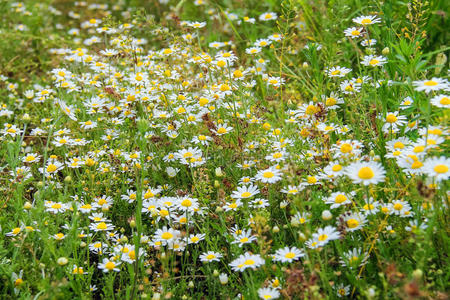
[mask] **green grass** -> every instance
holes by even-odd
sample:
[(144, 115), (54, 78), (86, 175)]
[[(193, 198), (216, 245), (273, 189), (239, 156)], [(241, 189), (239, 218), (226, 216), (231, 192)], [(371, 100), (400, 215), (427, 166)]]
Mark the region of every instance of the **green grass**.
[[(297, 0), (275, 1), (205, 1), (200, 5), (190, 1), (125, 1), (103, 1), (108, 7), (64, 1), (0, 2), (0, 104), (0, 280), (1, 299), (98, 299), (251, 299), (276, 297), (290, 299), (334, 299), (340, 297), (354, 299), (447, 299), (449, 290), (448, 185), (449, 171), (448, 144), (448, 4), (444, 1), (315, 1)], [(248, 53), (256, 41), (278, 33), (282, 38), (273, 37), (256, 54)], [(380, 23), (359, 26), (352, 19), (362, 16), (375, 16)], [(338, 193), (345, 194), (344, 203), (325, 201)], [(332, 67), (348, 67), (348, 74), (329, 73)], [(203, 263), (208, 251), (216, 252), (217, 260)], [(242, 255), (257, 255), (233, 267), (233, 263)], [(259, 20), (260, 16), (271, 11), (277, 15), (273, 20)], [(355, 37), (346, 36), (345, 30), (363, 28)], [(207, 22), (203, 28), (193, 28), (188, 22)], [(371, 47), (360, 45), (365, 39), (377, 39)], [(352, 92), (341, 85), (346, 80), (357, 89)], [(209, 45), (214, 42), (227, 43), (219, 50)], [(201, 238), (197, 243), (185, 243), (196, 234)], [(104, 55), (104, 49), (116, 50), (111, 56)], [(243, 186), (256, 188), (245, 195)], [(276, 252), (288, 246), (290, 254)], [(117, 31), (103, 33), (103, 26)], [(249, 235), (236, 237), (233, 230)], [(104, 104), (89, 105), (92, 99)], [(89, 44), (94, 35), (98, 42)], [(176, 168), (176, 175), (166, 168)]]

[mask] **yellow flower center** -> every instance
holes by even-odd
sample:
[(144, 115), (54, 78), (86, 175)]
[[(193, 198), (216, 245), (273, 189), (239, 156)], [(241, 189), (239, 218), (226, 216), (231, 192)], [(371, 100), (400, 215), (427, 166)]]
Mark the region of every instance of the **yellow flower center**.
[(396, 122), (398, 118), (393, 114), (390, 114), (386, 116), (386, 121), (389, 123), (394, 123)]
[(182, 206), (186, 207), (190, 207), (192, 204), (192, 202), (188, 199), (186, 199), (182, 201), (181, 204)]
[(350, 33), (354, 36), (358, 36), (360, 33), (360, 31), (358, 30), (354, 30)]
[(363, 25), (367, 25), (372, 23), (372, 20), (368, 18), (363, 18), (365, 19), (361, 20), (361, 24)]
[(348, 152), (352, 151), (353, 147), (349, 144), (348, 143), (344, 143), (340, 148), (340, 151), (343, 153), (350, 153)]
[(347, 199), (347, 197), (345, 195), (341, 194), (340, 194), (338, 195), (337, 195), (335, 199), (335, 203), (339, 203), (338, 204), (345, 202)]
[(164, 239), (167, 240), (172, 238), (173, 236), (173, 234), (169, 232), (165, 232), (160, 236)]
[(337, 102), (335, 98), (330, 98), (332, 97), (326, 99), (326, 105), (328, 106), (332, 106), (336, 104)]
[(442, 174), (448, 172), (448, 168), (449, 169), (446, 165), (440, 164), (441, 165), (437, 165), (434, 167), (434, 171), (439, 174)]
[(35, 160), (35, 156), (31, 155), (28, 155), (25, 160), (28, 162), (34, 161)]
[(332, 171), (337, 172), (341, 170), (342, 168), (342, 166), (338, 164), (336, 166), (335, 164), (332, 168)]
[(274, 173), (270, 171), (267, 171), (263, 173), (263, 177), (266, 178), (272, 178), (274, 175)]
[(422, 167), (423, 165), (423, 163), (419, 161), (415, 161), (411, 166), (412, 169), (417, 169)]
[(440, 99), (439, 103), (443, 105), (450, 105), (450, 98), (446, 97), (444, 97)]
[(358, 177), (365, 180), (370, 179), (374, 177), (374, 173), (372, 169), (369, 167), (362, 167), (358, 172)]
[(406, 146), (401, 142), (399, 141), (394, 144), (394, 148), (398, 148), (402, 149)]
[(97, 225), (97, 229), (102, 230), (106, 230), (107, 228), (107, 224), (104, 222), (102, 222)]
[(350, 228), (356, 228), (359, 224), (358, 220), (354, 219), (351, 219), (347, 220), (347, 226)]
[(244, 263), (246, 265), (251, 265), (255, 264), (255, 261), (251, 259), (247, 259)]
[(328, 239), (328, 236), (325, 234), (323, 234), (319, 236), (318, 239), (320, 241), (324, 241)]
[(247, 198), (251, 196), (251, 193), (247, 191), (245, 193), (244, 191), (241, 195), (242, 198)]
[(400, 211), (398, 210), (402, 210), (403, 206), (401, 203), (396, 203), (393, 207), (394, 209)]
[(285, 258), (292, 259), (295, 257), (295, 253), (291, 252), (289, 252), (285, 254)]
[(369, 62), (370, 65), (377, 65), (380, 61), (376, 59), (371, 59)]
[(115, 267), (115, 263), (110, 261), (105, 264), (105, 268), (109, 270), (110, 271), (114, 269)]
[(51, 173), (52, 172), (56, 171), (57, 167), (55, 166), (57, 165), (51, 164), (47, 167), (47, 172)]
[(439, 84), (437, 82), (433, 80), (429, 80), (429, 81), (424, 82), (424, 85), (429, 86), (435, 86)]

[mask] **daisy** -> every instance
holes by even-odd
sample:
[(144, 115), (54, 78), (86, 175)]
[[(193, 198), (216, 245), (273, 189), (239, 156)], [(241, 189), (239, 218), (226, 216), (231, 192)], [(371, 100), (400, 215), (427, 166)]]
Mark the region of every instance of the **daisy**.
[(252, 243), (255, 239), (256, 241), (256, 236), (252, 235), (250, 228), (249, 230), (243, 230), (242, 233), (235, 236), (233, 241), (230, 243), (234, 244), (238, 244), (239, 247), (241, 247), (245, 244), (247, 244)]
[(281, 192), (290, 195), (295, 195), (300, 192), (304, 188), (301, 186), (290, 185), (286, 187), (285, 186), (282, 190), (281, 188)]
[(134, 190), (130, 189), (128, 189), (126, 194), (122, 195), (121, 194), (121, 199), (125, 200), (130, 203), (134, 202), (136, 200), (137, 196), (136, 192)]
[(340, 84), (340, 88), (343, 93), (346, 94), (353, 94), (359, 92), (361, 87), (361, 83), (357, 82), (353, 80), (345, 80)]
[(404, 213), (407, 212), (411, 210), (411, 207), (409, 203), (405, 201), (401, 200), (393, 200), (391, 204), (392, 210), (392, 214), (398, 215), (402, 216), (406, 214)]
[(255, 41), (254, 44), (257, 47), (264, 47), (269, 46), (272, 42), (271, 40), (267, 39), (259, 39)]
[(340, 262), (342, 266), (347, 267), (352, 269), (361, 267), (362, 266), (367, 263), (369, 256), (367, 252), (363, 252), (360, 248), (354, 248), (344, 253), (343, 252)]
[(341, 192), (333, 192), (329, 197), (325, 199), (325, 203), (327, 204), (331, 204), (330, 209), (338, 208), (338, 207), (350, 204), (352, 203), (350, 199), (355, 195), (355, 192), (350, 192), (350, 194), (345, 193)]
[(396, 112), (388, 112), (386, 113), (386, 117), (384, 119), (383, 131), (385, 132), (389, 131), (396, 132), (400, 129), (398, 128), (406, 124), (406, 117), (402, 115), (401, 114), (400, 116), (398, 111), (394, 111)]
[(384, 57), (382, 56), (369, 55), (365, 56), (361, 62), (364, 66), (368, 66), (375, 67), (385, 65), (383, 64), (387, 63), (387, 59)]
[(89, 228), (93, 231), (97, 232), (102, 231), (110, 231), (114, 230), (114, 225), (113, 225), (109, 223), (103, 222), (99, 222), (101, 223), (94, 223), (90, 224)]
[(251, 208), (256, 208), (256, 209), (260, 208), (264, 208), (269, 206), (269, 203), (267, 199), (258, 198), (254, 200), (253, 200), (250, 205)]
[(348, 73), (352, 71), (351, 69), (343, 67), (337, 66), (335, 67), (327, 68), (326, 73), (329, 77), (345, 77)]
[(199, 207), (198, 199), (194, 198), (186, 197), (181, 197), (183, 198), (179, 198), (176, 204), (176, 206), (178, 210), (184, 212), (186, 211), (191, 212), (195, 212)]
[(188, 244), (196, 244), (203, 240), (204, 240), (204, 239), (206, 235), (204, 234), (197, 234), (193, 235), (190, 235), (188, 239)]
[(293, 216), (292, 216), (290, 221), (293, 226), (304, 224), (309, 221), (309, 220), (311, 216), (309, 213), (302, 213), (298, 212)]
[(117, 268), (120, 264), (120, 261), (119, 263), (114, 261), (107, 258), (103, 258), (103, 262), (98, 264), (98, 268), (102, 270), (106, 273), (114, 271), (117, 272), (121, 271), (119, 270), (121, 269)]
[(251, 184), (247, 186), (237, 187), (237, 190), (232, 192), (232, 193), (231, 197), (235, 199), (245, 199), (250, 198), (259, 193), (259, 191), (258, 187), (252, 184)]
[(434, 77), (430, 80), (413, 81), (413, 85), (415, 86), (415, 90), (418, 91), (423, 91), (427, 93), (428, 93), (432, 91), (447, 90), (449, 89), (449, 85), (448, 80)]
[(442, 108), (450, 108), (450, 96), (446, 95), (437, 95), (430, 100), (431, 104), (437, 107)]
[(407, 96), (409, 97), (405, 97), (401, 103), (400, 102), (400, 106), (399, 108), (403, 110), (403, 109), (407, 109), (407, 108), (411, 107), (411, 106), (414, 102), (414, 101), (411, 97)]
[(364, 185), (375, 184), (379, 183), (384, 181), (385, 175), (385, 171), (383, 167), (380, 163), (371, 161), (372, 162), (357, 162), (353, 163), (346, 167), (345, 172), (350, 179), (356, 184), (361, 183)]
[(256, 54), (260, 52), (261, 52), (261, 48), (259, 47), (249, 47), (251, 48), (246, 48), (245, 51), (247, 54)]
[(258, 295), (261, 299), (268, 300), (273, 299), (277, 299), (280, 297), (280, 293), (277, 289), (266, 287), (268, 288), (262, 288), (258, 289)]
[(276, 20), (277, 18), (277, 14), (273, 12), (268, 12), (264, 13), (259, 16), (259, 20), (261, 21), (265, 21)]
[(344, 169), (342, 165), (340, 163), (336, 162), (330, 162), (324, 169), (324, 174), (329, 178), (334, 178), (340, 176), (342, 176), (344, 173)]
[(328, 110), (329, 109), (335, 109), (339, 107), (337, 104), (343, 104), (344, 102), (344, 100), (334, 93), (331, 93), (329, 96), (323, 95), (321, 97), (324, 102), (324, 103)]
[(337, 285), (334, 288), (336, 292), (336, 295), (340, 298), (342, 298), (348, 296), (350, 292), (350, 285), (345, 286), (341, 283)]
[(313, 240), (317, 240), (319, 246), (321, 247), (325, 245), (330, 241), (335, 240), (340, 238), (340, 233), (334, 227), (330, 226), (326, 226), (325, 228), (319, 228), (317, 232), (313, 234)]
[(444, 180), (447, 180), (450, 176), (450, 159), (445, 157), (431, 157), (433, 158), (428, 158), (424, 163), (424, 173), (432, 177), (438, 182), (440, 182)]
[(377, 23), (379, 23), (382, 21), (376, 16), (361, 16), (359, 17), (353, 18), (352, 21), (360, 25), (365, 26)]
[(211, 131), (213, 131), (213, 132), (220, 136), (228, 133), (232, 131), (233, 129), (233, 127), (227, 125), (227, 123), (223, 123), (225, 124), (216, 125), (216, 129)]
[(232, 261), (229, 265), (233, 270), (234, 271), (238, 271), (242, 272), (246, 270), (248, 268), (250, 268), (254, 270), (259, 267), (265, 264), (265, 262), (260, 255), (256, 254), (252, 254), (248, 252), (245, 252), (247, 253), (241, 255), (236, 259)]
[(347, 231), (351, 231), (349, 232), (355, 231), (361, 229), (366, 222), (366, 218), (363, 214), (357, 213), (353, 213), (344, 217), (344, 223), (345, 221)]
[(273, 166), (263, 170), (261, 170), (256, 174), (255, 179), (262, 182), (263, 183), (274, 183), (281, 180), (281, 172), (274, 166)]
[(179, 237), (180, 235), (180, 231), (169, 228), (166, 226), (165, 225), (162, 229), (158, 229), (155, 233), (154, 235), (154, 239), (157, 241), (159, 241), (163, 244), (161, 245), (165, 245), (169, 242), (173, 241)]
[(288, 156), (287, 152), (285, 150), (281, 150), (270, 154), (265, 157), (266, 160), (273, 162), (280, 162), (285, 160)]
[(219, 262), (221, 257), (223, 255), (217, 252), (209, 251), (206, 252), (202, 253), (199, 257), (202, 262), (204, 263), (216, 261)]
[(39, 162), (41, 156), (36, 153), (28, 153), (27, 155), (23, 157), (22, 161), (25, 163), (30, 163)]
[(274, 257), (274, 261), (278, 261), (283, 263), (288, 262), (290, 263), (306, 255), (305, 254), (302, 250), (301, 250), (295, 247), (284, 247), (286, 248), (279, 249), (275, 252)]
[(344, 32), (345, 36), (352, 38), (356, 38), (362, 35), (363, 29), (364, 28), (349, 27), (351, 28), (347, 28)]
[(189, 22), (188, 25), (189, 26), (193, 28), (198, 29), (202, 28), (206, 26), (206, 22), (200, 22), (194, 21), (196, 22)]
[(361, 41), (361, 43), (360, 44), (365, 47), (368, 47), (376, 45), (377, 41), (376, 39), (369, 39)]

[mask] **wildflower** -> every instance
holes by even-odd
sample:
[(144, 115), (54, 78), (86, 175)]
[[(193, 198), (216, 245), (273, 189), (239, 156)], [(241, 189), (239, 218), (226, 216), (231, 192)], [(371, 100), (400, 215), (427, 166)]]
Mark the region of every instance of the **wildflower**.
[(262, 299), (266, 300), (273, 299), (277, 299), (280, 297), (280, 293), (277, 289), (271, 288), (267, 287), (269, 288), (262, 288), (258, 289), (258, 296)]
[(229, 264), (233, 271), (238, 271), (242, 272), (246, 270), (248, 268), (250, 268), (254, 270), (259, 267), (265, 264), (265, 262), (261, 257), (260, 255), (256, 254), (252, 254), (248, 252), (246, 252), (238, 257), (238, 258), (234, 260)]
[(347, 28), (344, 32), (345, 36), (352, 38), (356, 38), (362, 35), (363, 29), (364, 28), (349, 27), (351, 28)]
[(232, 193), (231, 197), (235, 199), (245, 199), (250, 198), (259, 193), (259, 189), (255, 185), (251, 184), (247, 186), (237, 187), (237, 190)]
[(263, 183), (274, 183), (282, 179), (281, 176), (281, 172), (273, 166), (263, 170), (261, 170), (256, 174), (255, 179), (260, 181)]
[(426, 160), (425, 159), (424, 166), (424, 173), (431, 177), (438, 182), (444, 181), (448, 179), (450, 176), (450, 159), (445, 157), (433, 157)]
[(352, 21), (363, 26), (371, 25), (373, 24), (380, 23), (381, 20), (378, 17), (374, 16), (362, 16), (354, 18), (353, 17)]
[(351, 73), (351, 69), (343, 67), (338, 66), (329, 68), (326, 70), (326, 74), (330, 77), (345, 77), (350, 71)]
[(449, 85), (448, 80), (434, 77), (433, 78), (429, 80), (413, 81), (413, 85), (415, 86), (415, 90), (418, 91), (423, 91), (426, 93), (428, 93), (432, 91), (447, 90), (449, 89)]
[(102, 263), (99, 263), (98, 266), (99, 269), (103, 270), (103, 272), (108, 273), (113, 271), (118, 272), (121, 270), (118, 268), (116, 268), (120, 265), (120, 261), (119, 263), (104, 257)]
[(288, 262), (290, 263), (296, 260), (297, 260), (305, 255), (303, 251), (295, 247), (284, 247), (286, 248), (279, 249), (275, 252), (274, 256), (274, 260), (278, 261), (283, 263)]
[(381, 56), (367, 55), (367, 57), (366, 55), (360, 63), (366, 66), (376, 67), (377, 66), (381, 66), (387, 63), (387, 59), (385, 57)]
[(446, 95), (437, 95), (430, 100), (431, 104), (437, 107), (442, 108), (450, 108), (450, 96)]
[(337, 229), (331, 226), (327, 226), (324, 228), (319, 228), (317, 232), (313, 234), (313, 240), (317, 241), (319, 247), (320, 246), (321, 247), (325, 245), (330, 241), (335, 240), (340, 238), (340, 234), (335, 230)]
[(209, 251), (201, 254), (199, 258), (204, 263), (215, 261), (220, 261), (220, 259), (222, 256), (223, 255), (217, 252)]
[(276, 13), (272, 12), (267, 12), (265, 13), (264, 13), (259, 16), (259, 20), (261, 21), (265, 21), (276, 20), (277, 18), (277, 17)]
[(350, 292), (350, 287), (349, 285), (345, 286), (341, 283), (337, 285), (336, 284), (335, 288), (336, 294), (339, 298), (342, 298), (348, 296)]
[(355, 183), (362, 183), (363, 185), (376, 184), (384, 181), (385, 175), (385, 171), (381, 164), (377, 162), (355, 162), (346, 167), (345, 171), (348, 177)]
[(355, 195), (355, 194), (356, 193), (352, 192), (349, 194), (348, 194), (341, 192), (333, 192), (327, 199), (326, 197), (325, 203), (327, 204), (331, 204), (331, 209), (337, 208), (344, 205), (350, 204), (352, 203), (350, 199), (351, 197)]
[(236, 235), (234, 240), (230, 243), (234, 244), (238, 244), (239, 247), (241, 247), (245, 244), (247, 244), (253, 242), (255, 239), (256, 241), (256, 236), (255, 236), (251, 234), (251, 230), (243, 230), (240, 234)]
[(362, 228), (366, 221), (366, 219), (364, 215), (357, 213), (353, 213), (344, 217), (344, 221), (347, 227), (347, 230), (351, 232), (354, 231), (358, 230)]

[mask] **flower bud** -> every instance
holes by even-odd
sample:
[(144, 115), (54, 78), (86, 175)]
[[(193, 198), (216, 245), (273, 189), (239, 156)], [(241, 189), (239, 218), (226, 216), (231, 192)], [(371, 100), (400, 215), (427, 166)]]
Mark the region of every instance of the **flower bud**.
[(382, 50), (382, 54), (384, 55), (388, 55), (390, 53), (390, 49), (387, 47), (386, 47)]
[(322, 213), (322, 219), (326, 221), (330, 220), (332, 217), (332, 215), (330, 211), (328, 210), (324, 210)]
[(219, 276), (219, 280), (222, 285), (223, 285), (227, 284), (228, 280), (228, 278), (227, 274), (223, 273), (222, 272)]
[(68, 263), (68, 259), (65, 257), (59, 257), (57, 261), (58, 265), (63, 266), (67, 264)]
[(28, 201), (26, 202), (25, 203), (23, 207), (25, 208), (23, 209), (30, 210), (32, 207), (32, 203)]

